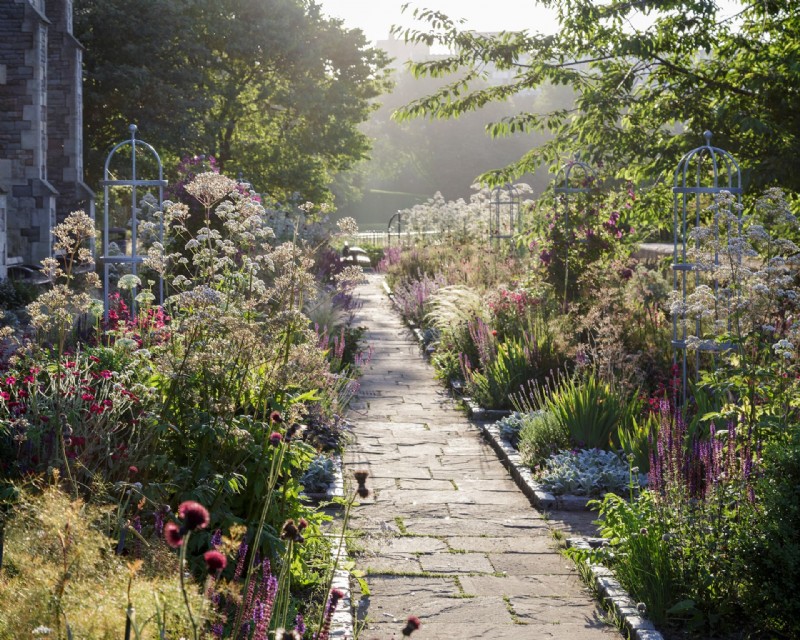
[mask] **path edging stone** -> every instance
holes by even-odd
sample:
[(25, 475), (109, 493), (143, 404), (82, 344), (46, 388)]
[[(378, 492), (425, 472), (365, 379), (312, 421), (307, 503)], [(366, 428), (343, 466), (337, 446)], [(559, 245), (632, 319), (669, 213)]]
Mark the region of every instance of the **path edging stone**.
[[(602, 600), (610, 608), (621, 622), (627, 631), (631, 640), (664, 640), (663, 636), (655, 627), (651, 621), (645, 618), (639, 613), (637, 605), (623, 588), (610, 569), (601, 565), (590, 563), (586, 563)], [(598, 539), (570, 538), (566, 540), (568, 547), (588, 551), (595, 547)]]
[(469, 417), (476, 421), (489, 422), (493, 422), (509, 416), (514, 412), (512, 410), (496, 409), (488, 409), (480, 406), (468, 397), (462, 397), (462, 400), (468, 408)]
[(564, 511), (584, 511), (589, 510), (587, 504), (591, 499), (583, 496), (565, 495), (558, 496), (547, 491), (536, 482), (530, 469), (522, 463), (521, 455), (502, 436), (496, 424), (477, 423), (485, 438), (497, 453), (500, 459), (506, 467), (522, 492), (528, 497), (537, 508), (551, 511), (555, 510)]
[[(345, 595), (339, 601), (331, 619), (331, 626), (329, 634), (329, 639), (346, 640), (354, 640), (355, 634), (353, 609), (350, 584), (351, 578), (351, 571), (335, 568), (330, 587), (332, 589), (340, 589)], [(337, 563), (347, 558), (346, 549), (343, 553), (344, 541), (344, 531), (342, 536), (335, 536), (335, 541), (331, 548), (332, 562)]]

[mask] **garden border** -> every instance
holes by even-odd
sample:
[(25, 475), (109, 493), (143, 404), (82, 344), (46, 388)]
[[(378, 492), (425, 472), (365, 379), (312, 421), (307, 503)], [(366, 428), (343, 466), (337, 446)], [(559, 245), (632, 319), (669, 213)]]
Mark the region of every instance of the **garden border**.
[[(641, 616), (636, 604), (630, 596), (622, 587), (610, 569), (601, 565), (583, 562), (591, 575), (602, 603), (610, 609), (628, 633), (631, 640), (664, 640), (663, 635), (657, 630), (651, 621)], [(567, 547), (588, 551), (597, 546), (601, 539), (573, 538), (567, 538)]]
[[(512, 411), (486, 409), (476, 404), (469, 397), (461, 396), (469, 417), (495, 451), (517, 485), (537, 509), (553, 511), (589, 511), (587, 503), (594, 498), (571, 495), (558, 496), (546, 491), (536, 482), (530, 469), (522, 463), (521, 455), (501, 434), (496, 421), (512, 414)], [(619, 583), (610, 569), (601, 565), (584, 563), (592, 578), (601, 604), (610, 609), (628, 634), (629, 640), (664, 640), (663, 636), (655, 627), (651, 621), (641, 616), (635, 602)], [(588, 550), (606, 542), (601, 538), (567, 538), (567, 547)], [(404, 320), (414, 335), (427, 358), (432, 354), (424, 345), (424, 338), (421, 331), (415, 324)], [(383, 287), (395, 309), (399, 311), (393, 293), (384, 279)], [(459, 390), (455, 385), (451, 387), (454, 396), (459, 397)]]

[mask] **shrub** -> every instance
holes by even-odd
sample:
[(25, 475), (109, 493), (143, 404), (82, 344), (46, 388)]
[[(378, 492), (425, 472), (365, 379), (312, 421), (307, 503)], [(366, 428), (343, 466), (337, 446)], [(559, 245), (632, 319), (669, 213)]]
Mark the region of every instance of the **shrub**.
[(757, 480), (756, 489), (760, 517), (756, 528), (748, 538), (745, 554), (747, 572), (742, 576), (748, 584), (750, 600), (747, 608), (763, 629), (779, 633), (786, 637), (800, 637), (800, 594), (787, 586), (800, 584), (800, 503), (797, 498), (800, 487), (800, 434), (795, 433), (788, 442), (774, 442), (764, 450), (765, 463), (762, 477)]
[(690, 437), (682, 416), (672, 416), (668, 402), (663, 401), (657, 442), (652, 447), (648, 490), (637, 497), (632, 494), (630, 505), (609, 494), (600, 505), (601, 534), (610, 539), (610, 548), (595, 554), (614, 569), (623, 585), (635, 599), (645, 603), (650, 617), (657, 622), (679, 623), (706, 637), (742, 627), (746, 610), (749, 567), (747, 550), (753, 548), (753, 540), (759, 535), (758, 512), (752, 501), (753, 456), (757, 448), (750, 433), (738, 433), (735, 422), (728, 424), (726, 429), (717, 431), (712, 427), (709, 438)]
[(510, 444), (516, 448), (519, 442), (520, 432), (524, 424), (524, 416), (516, 412), (497, 421), (496, 425), (500, 432), (501, 437), (506, 440)]
[(541, 410), (528, 414), (524, 414), (520, 431), (518, 448), (526, 464), (534, 468), (540, 465), (551, 455), (562, 449), (567, 449), (570, 445), (570, 435), (568, 429), (550, 413)]

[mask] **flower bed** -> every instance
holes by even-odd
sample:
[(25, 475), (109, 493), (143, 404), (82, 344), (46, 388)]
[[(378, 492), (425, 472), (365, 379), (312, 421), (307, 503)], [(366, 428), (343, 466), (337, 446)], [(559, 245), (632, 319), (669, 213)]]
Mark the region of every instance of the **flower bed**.
[[(49, 628), (60, 636), (101, 637), (141, 636), (261, 638), (280, 627), (323, 632), (344, 598), (332, 588), (331, 549), (322, 527), (331, 518), (302, 498), (302, 478), (319, 451), (340, 451), (345, 427), (339, 418), (354, 390), (359, 367), (369, 357), (358, 344), (361, 331), (350, 326), (353, 287), (361, 273), (330, 258), (326, 238), (317, 224), (296, 216), (289, 222), (235, 182), (216, 173), (204, 173), (185, 186), (196, 201), (189, 206), (167, 202), (160, 213), (143, 200), (139, 247), (148, 256), (135, 275), (115, 266), (108, 314), (93, 296), (97, 281), (86, 243), (96, 232), (84, 213), (74, 213), (54, 229), (55, 249), (67, 257), (62, 264), (49, 260), (42, 266), (55, 285), (27, 307), (35, 334), (19, 342), (0, 379), (0, 467), (6, 543), (4, 562), (11, 578), (0, 583), (0, 602), (17, 604), (13, 611), (3, 606), (1, 619), (15, 629)], [(121, 582), (119, 590), (109, 585), (107, 615), (92, 616), (104, 592), (91, 584)], [(160, 603), (151, 597), (169, 582), (179, 585), (178, 597)], [(340, 468), (326, 498), (344, 492)], [(276, 237), (269, 221), (281, 218), (288, 237)], [(158, 305), (158, 279), (164, 279), (166, 298)], [(118, 580), (123, 556), (128, 563), (128, 578)], [(88, 514), (77, 535), (76, 514)], [(32, 534), (42, 545), (26, 545)], [(57, 607), (36, 604), (56, 600)], [(232, 599), (235, 590), (248, 596)]]

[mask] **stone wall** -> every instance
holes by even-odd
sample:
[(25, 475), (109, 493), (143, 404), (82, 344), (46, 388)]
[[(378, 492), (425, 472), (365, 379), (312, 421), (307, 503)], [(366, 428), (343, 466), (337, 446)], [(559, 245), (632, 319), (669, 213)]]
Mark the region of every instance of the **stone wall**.
[(94, 194), (83, 181), (82, 145), (82, 47), (72, 34), (72, 0), (45, 0), (47, 16), (51, 21), (48, 54), (48, 98), (47, 118), (48, 152), (47, 168), (49, 181), (60, 192), (56, 202), (56, 213), (58, 221), (62, 221), (70, 211), (83, 208), (88, 213), (93, 204)]
[(72, 34), (72, 0), (0, 0), (0, 193), (6, 193), (6, 225), (0, 219), (0, 247), (7, 246), (0, 260), (5, 266), (7, 257), (21, 257), (25, 263), (34, 264), (51, 254), (50, 230), (55, 222), (57, 210), (61, 216), (77, 208), (93, 209), (93, 194), (82, 181), (81, 47)]

